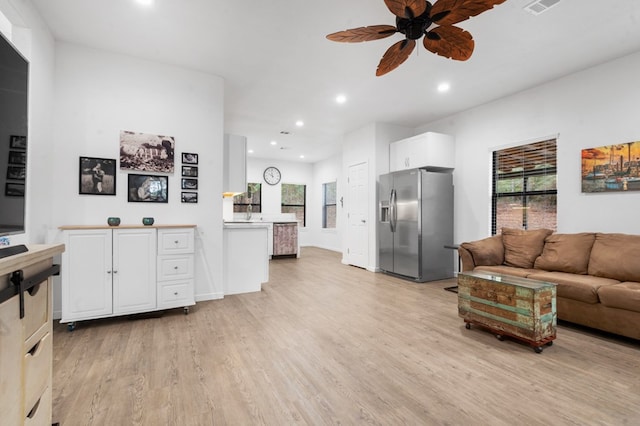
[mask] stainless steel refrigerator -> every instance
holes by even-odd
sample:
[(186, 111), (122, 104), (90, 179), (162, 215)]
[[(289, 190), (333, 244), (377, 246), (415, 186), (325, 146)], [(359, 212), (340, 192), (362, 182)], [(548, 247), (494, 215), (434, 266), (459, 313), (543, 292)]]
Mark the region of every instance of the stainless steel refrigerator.
[(453, 259), (451, 250), (444, 247), (453, 243), (453, 185), (451, 173), (428, 171), (424, 169), (410, 169), (380, 176), (379, 193), (379, 217), (378, 221), (379, 265), (382, 271), (419, 282), (431, 281), (453, 277)]

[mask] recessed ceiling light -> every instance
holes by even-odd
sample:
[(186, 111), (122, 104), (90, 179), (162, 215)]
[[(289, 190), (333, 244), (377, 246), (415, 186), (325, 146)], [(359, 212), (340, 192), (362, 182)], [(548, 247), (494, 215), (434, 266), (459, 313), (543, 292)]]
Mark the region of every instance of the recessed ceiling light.
[(300, 155), (300, 158), (303, 159), (306, 157), (304, 155)]
[(151, 6), (153, 4), (154, 0), (136, 0), (137, 3), (144, 6)]
[(295, 121), (297, 122), (295, 123), (297, 127), (301, 127), (304, 126), (304, 122), (301, 120), (297, 120), (299, 121)]
[(270, 145), (274, 146), (278, 144), (277, 143), (276, 141), (272, 141), (271, 140)]
[(343, 104), (345, 103), (347, 99), (345, 95), (341, 94), (336, 97), (336, 102), (339, 104)]
[(437, 88), (438, 92), (443, 93), (448, 92), (450, 89), (450, 84), (446, 82), (442, 83), (440, 83)]
[(248, 152), (249, 154), (253, 154), (254, 152), (254, 150), (253, 149), (249, 149)]

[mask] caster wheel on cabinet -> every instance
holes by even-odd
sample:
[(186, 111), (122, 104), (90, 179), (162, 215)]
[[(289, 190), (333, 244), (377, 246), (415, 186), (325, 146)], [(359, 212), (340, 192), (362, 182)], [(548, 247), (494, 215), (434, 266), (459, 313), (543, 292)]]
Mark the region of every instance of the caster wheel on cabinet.
[(538, 347), (534, 347), (534, 351), (539, 354), (540, 353), (544, 352), (543, 351), (543, 348), (539, 346)]
[(74, 322), (72, 322), (67, 324), (67, 331), (70, 332), (74, 331), (76, 327), (76, 323)]
[(189, 313), (189, 307), (184, 307), (183, 309), (184, 315), (188, 315)]
[(465, 323), (465, 327), (466, 329), (470, 329), (471, 328), (471, 324), (469, 323)]
[(505, 340), (504, 336), (500, 335), (496, 335), (496, 337), (499, 341), (503, 341)]
[(545, 344), (548, 346), (552, 346), (553, 345), (553, 341), (550, 341)]

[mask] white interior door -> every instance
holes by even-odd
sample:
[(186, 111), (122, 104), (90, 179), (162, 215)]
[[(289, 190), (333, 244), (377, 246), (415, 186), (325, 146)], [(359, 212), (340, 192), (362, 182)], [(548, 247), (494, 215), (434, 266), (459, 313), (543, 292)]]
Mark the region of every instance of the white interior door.
[(368, 267), (369, 238), (368, 225), (369, 227), (368, 212), (368, 163), (357, 164), (349, 167), (348, 174), (347, 227), (347, 263), (356, 266), (364, 268)]

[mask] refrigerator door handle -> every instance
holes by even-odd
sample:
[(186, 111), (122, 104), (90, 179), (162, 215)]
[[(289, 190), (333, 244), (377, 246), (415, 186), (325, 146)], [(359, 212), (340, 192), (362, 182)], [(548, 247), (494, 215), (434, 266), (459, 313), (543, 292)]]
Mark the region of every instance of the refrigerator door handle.
[(397, 204), (396, 206), (397, 197), (395, 189), (391, 190), (389, 205), (390, 211), (390, 220), (389, 220), (391, 232), (395, 232), (396, 228), (397, 218)]

